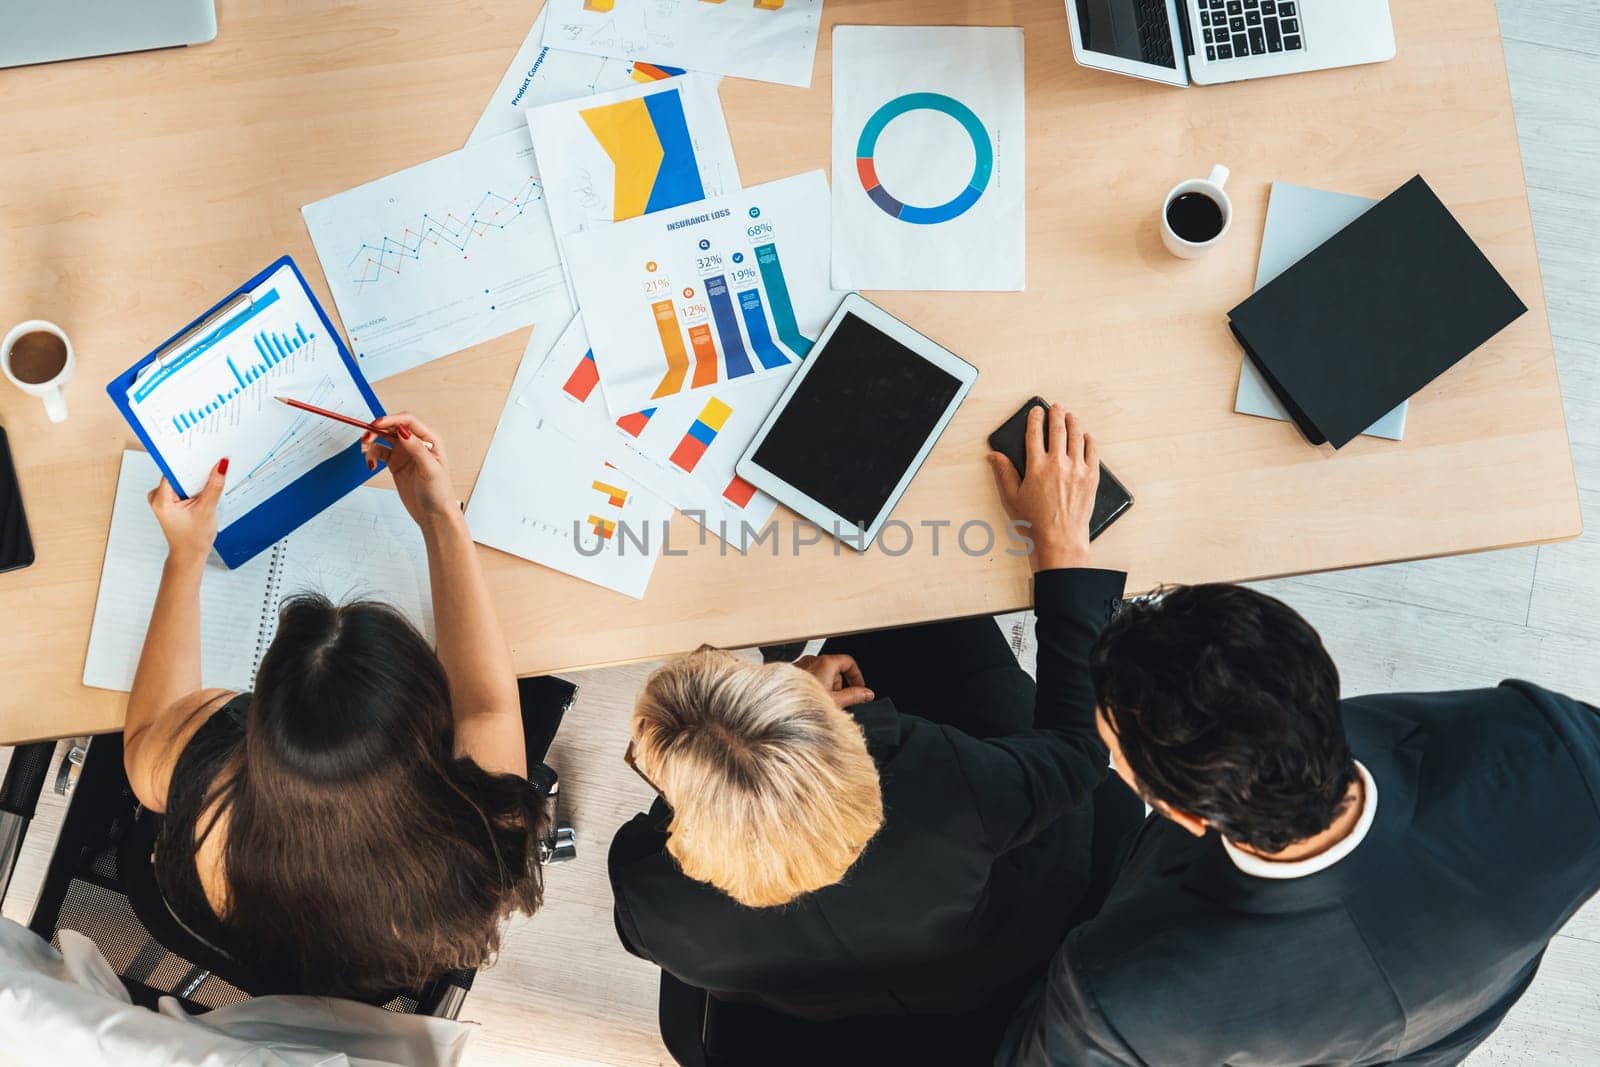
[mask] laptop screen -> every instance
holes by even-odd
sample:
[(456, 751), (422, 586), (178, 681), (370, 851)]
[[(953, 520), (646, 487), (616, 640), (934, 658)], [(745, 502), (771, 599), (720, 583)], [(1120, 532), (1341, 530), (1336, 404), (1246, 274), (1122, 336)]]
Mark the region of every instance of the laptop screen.
[(1167, 0), (1075, 0), (1082, 39), (1080, 43), (1085, 50), (1176, 70), (1179, 66), (1172, 47), (1173, 36)]

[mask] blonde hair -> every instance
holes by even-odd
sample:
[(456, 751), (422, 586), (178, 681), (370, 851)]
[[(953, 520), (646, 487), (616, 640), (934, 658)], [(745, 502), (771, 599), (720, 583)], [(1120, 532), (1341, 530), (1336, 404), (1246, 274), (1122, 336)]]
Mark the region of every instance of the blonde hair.
[(818, 680), (788, 663), (757, 665), (716, 649), (702, 649), (667, 664), (651, 676), (637, 702), (632, 725), (637, 766), (661, 791), (674, 812), (666, 848), (689, 877), (711, 884), (747, 907), (778, 906), (840, 881), (881, 826), (884, 813), (878, 774), (856, 721), (837, 706)]

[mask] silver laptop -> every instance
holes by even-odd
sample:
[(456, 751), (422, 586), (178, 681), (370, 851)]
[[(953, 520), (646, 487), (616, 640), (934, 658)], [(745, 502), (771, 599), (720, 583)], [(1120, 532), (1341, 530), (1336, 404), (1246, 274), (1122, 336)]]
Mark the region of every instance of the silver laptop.
[(1219, 83), (1385, 61), (1395, 57), (1395, 42), (1388, 0), (1065, 0), (1074, 56), (1081, 65), (1180, 86)]
[(214, 0), (0, 0), (0, 67), (7, 67), (200, 43), (215, 39), (217, 28)]

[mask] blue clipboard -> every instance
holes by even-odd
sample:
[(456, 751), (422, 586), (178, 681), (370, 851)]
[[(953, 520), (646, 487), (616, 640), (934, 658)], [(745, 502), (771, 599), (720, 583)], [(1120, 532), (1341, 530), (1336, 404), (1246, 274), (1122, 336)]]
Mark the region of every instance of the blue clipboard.
[[(373, 476), (357, 442), (314, 467), (274, 495), (220, 529), (214, 546), (227, 567), (233, 569), (249, 561)], [(283, 255), (105, 386), (108, 394), (171, 485), (186, 497), (168, 462), (126, 397), (145, 371), (185, 342), (201, 339), (208, 328), (222, 325), (243, 299), (254, 305), (253, 293), (287, 265), (319, 319), (375, 419), (386, 413), (292, 257)]]

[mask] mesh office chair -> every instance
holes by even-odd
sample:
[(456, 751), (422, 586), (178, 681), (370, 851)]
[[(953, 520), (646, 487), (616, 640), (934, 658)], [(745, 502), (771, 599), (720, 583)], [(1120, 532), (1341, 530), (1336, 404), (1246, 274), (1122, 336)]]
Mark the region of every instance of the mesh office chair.
[[(134, 1002), (153, 1010), (162, 996), (176, 997), (188, 1012), (197, 1013), (251, 999), (248, 981), (212, 960), (201, 963), (168, 950), (137, 916), (119, 875), (119, 851), (140, 811), (124, 772), (121, 733), (94, 737), (83, 757), (78, 780), (29, 925), (34, 932), (59, 948), (58, 930), (73, 929), (92, 939), (122, 980)], [(56, 742), (42, 742), (17, 748), (0, 787), (0, 900), (8, 887), (26, 830), (47, 775)], [(556, 797), (556, 774), (541, 761), (578, 689), (556, 677), (518, 680), (531, 780)], [(386, 1010), (456, 1018), (476, 972), (454, 971), (383, 1005)], [(558, 808), (555, 828), (541, 846), (541, 859), (548, 863), (572, 858), (576, 853), (576, 834), (561, 823)]]

